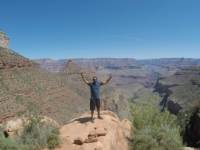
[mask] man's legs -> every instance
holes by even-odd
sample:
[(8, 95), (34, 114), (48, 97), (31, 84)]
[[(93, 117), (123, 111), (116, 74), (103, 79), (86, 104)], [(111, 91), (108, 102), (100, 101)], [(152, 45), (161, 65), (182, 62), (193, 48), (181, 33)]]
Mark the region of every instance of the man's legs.
[(100, 117), (100, 108), (97, 108), (98, 118)]
[(93, 118), (95, 107), (95, 103), (93, 99), (90, 100), (90, 104), (91, 116), (92, 121), (93, 119)]
[(91, 99), (90, 102), (91, 118), (93, 120), (94, 113), (95, 107), (97, 108), (97, 112), (98, 116), (99, 119), (103, 119), (102, 118), (100, 114), (100, 99)]
[(101, 104), (100, 103), (100, 99), (96, 99), (96, 104), (98, 116), (99, 119), (103, 119), (102, 118), (100, 114), (100, 108)]
[(91, 119), (93, 119), (94, 112), (95, 111), (91, 110)]

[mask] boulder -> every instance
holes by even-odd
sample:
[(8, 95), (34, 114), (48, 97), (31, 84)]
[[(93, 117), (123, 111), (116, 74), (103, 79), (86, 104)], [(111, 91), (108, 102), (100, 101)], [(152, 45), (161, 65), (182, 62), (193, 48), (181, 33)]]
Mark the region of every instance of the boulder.
[(21, 135), (24, 129), (24, 127), (27, 123), (26, 119), (22, 118), (15, 118), (13, 119), (8, 121), (4, 123), (3, 127), (4, 131), (4, 134), (10, 137), (15, 137)]
[(77, 145), (82, 145), (84, 142), (82, 138), (80, 137), (76, 137), (78, 138), (75, 138), (73, 143)]
[(97, 128), (96, 131), (96, 135), (99, 136), (106, 136), (107, 132), (107, 129), (105, 128)]

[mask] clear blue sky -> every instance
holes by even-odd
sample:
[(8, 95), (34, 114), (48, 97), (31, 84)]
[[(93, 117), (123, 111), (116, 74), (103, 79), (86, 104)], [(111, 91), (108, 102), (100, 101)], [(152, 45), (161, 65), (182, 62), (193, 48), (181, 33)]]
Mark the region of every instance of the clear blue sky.
[(200, 58), (200, 0), (0, 0), (0, 28), (7, 32), (11, 39), (11, 48), (25, 56), (31, 58), (54, 58), (54, 59), (78, 57), (127, 57), (140, 58), (187, 57)]

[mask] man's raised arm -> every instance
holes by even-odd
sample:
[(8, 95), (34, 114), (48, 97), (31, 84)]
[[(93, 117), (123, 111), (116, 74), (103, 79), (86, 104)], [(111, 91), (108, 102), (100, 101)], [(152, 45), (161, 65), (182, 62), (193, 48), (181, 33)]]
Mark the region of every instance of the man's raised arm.
[(102, 82), (102, 85), (104, 85), (108, 83), (112, 78), (112, 75), (110, 74), (108, 79), (106, 81)]
[(84, 73), (81, 73), (81, 76), (83, 80), (86, 84), (87, 84), (91, 83), (84, 77)]

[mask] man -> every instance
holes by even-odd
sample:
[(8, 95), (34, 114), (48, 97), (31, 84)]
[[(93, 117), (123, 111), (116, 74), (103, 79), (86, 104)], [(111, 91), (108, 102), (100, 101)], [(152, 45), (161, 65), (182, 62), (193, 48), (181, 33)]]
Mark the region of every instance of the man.
[(100, 115), (100, 107), (101, 103), (100, 96), (100, 86), (107, 84), (112, 78), (112, 75), (110, 75), (108, 79), (104, 82), (98, 80), (96, 76), (93, 77), (93, 81), (91, 82), (87, 81), (86, 78), (85, 78), (83, 73), (81, 73), (82, 78), (84, 82), (88, 85), (89, 85), (90, 89), (91, 96), (90, 101), (91, 118), (92, 121), (93, 119), (93, 118), (95, 107), (97, 108), (98, 118), (101, 119), (103, 118)]

